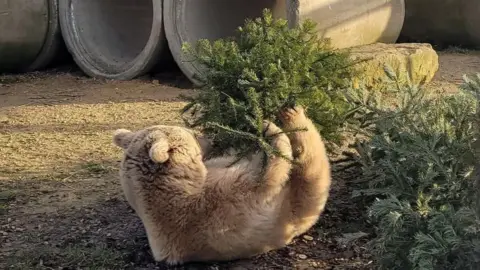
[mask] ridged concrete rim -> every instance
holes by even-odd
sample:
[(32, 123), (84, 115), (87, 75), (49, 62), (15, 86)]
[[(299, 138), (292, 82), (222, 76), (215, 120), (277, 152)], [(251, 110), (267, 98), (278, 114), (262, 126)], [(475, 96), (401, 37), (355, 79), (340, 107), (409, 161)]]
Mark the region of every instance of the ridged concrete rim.
[(150, 36), (142, 51), (131, 61), (126, 63), (120, 73), (112, 72), (96, 63), (97, 59), (92, 56), (87, 50), (79, 37), (78, 31), (72, 5), (75, 0), (61, 0), (59, 3), (59, 13), (61, 30), (68, 50), (72, 55), (74, 60), (81, 69), (88, 75), (92, 77), (122, 80), (129, 80), (142, 75), (149, 71), (159, 62), (161, 54), (166, 46), (166, 41), (163, 22), (163, 0), (152, 0), (153, 13), (153, 17)]
[[(201, 74), (202, 70), (197, 63), (197, 65), (192, 62), (187, 62), (192, 60), (190, 59), (185, 59), (182, 47), (184, 41), (189, 39), (184, 27), (178, 27), (177, 20), (181, 21), (185, 21), (183, 12), (177, 12), (181, 9), (177, 9), (183, 4), (183, 0), (164, 0), (164, 11), (165, 33), (167, 37), (168, 41), (168, 45), (171, 53), (178, 65), (181, 70), (188, 79), (197, 87), (202, 85), (202, 82), (195, 78), (195, 74)], [(178, 16), (182, 16), (181, 18)]]
[[(204, 72), (204, 67), (196, 62), (187, 55), (184, 54), (182, 48), (184, 42), (193, 44), (196, 40), (193, 41), (189, 32), (196, 30), (188, 29), (184, 23), (188, 21), (186, 9), (185, 5), (189, 2), (190, 3), (198, 1), (196, 4), (205, 5), (214, 5), (222, 0), (208, 2), (199, 0), (164, 0), (164, 15), (165, 31), (168, 42), (169, 49), (177, 64), (184, 74), (195, 86), (199, 87), (204, 84), (194, 75), (200, 75)], [(286, 1), (290, 2), (291, 0), (275, 0), (275, 2)], [(271, 0), (267, 1), (263, 1), (269, 4), (273, 4)], [(258, 15), (260, 15), (263, 8), (258, 10)], [(236, 27), (243, 25), (244, 21), (243, 21)], [(248, 2), (242, 4), (248, 6)], [(224, 0), (223, 2), (229, 2), (229, 0)], [(208, 24), (203, 27), (210, 27)]]
[(48, 28), (45, 39), (44, 43), (42, 47), (35, 60), (27, 67), (25, 69), (26, 72), (42, 69), (49, 65), (55, 57), (58, 52), (60, 48), (62, 39), (59, 22), (58, 5), (58, 0), (48, 0), (46, 4), (48, 5), (48, 12), (47, 16), (48, 20)]

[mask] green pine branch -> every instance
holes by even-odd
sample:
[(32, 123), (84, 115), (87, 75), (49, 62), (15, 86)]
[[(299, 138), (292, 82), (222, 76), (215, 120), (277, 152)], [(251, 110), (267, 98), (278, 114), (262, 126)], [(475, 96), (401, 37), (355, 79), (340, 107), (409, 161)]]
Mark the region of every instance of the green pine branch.
[(201, 107), (202, 112), (194, 115), (190, 125), (202, 128), (214, 141), (215, 152), (221, 155), (222, 149), (235, 148), (242, 156), (260, 149), (270, 154), (279, 155), (265, 144), (266, 139), (262, 137), (263, 121), (268, 120), (279, 125), (278, 113), (282, 108), (292, 107), (296, 104), (304, 106), (308, 115), (313, 121), (326, 140), (333, 143), (340, 143), (342, 130), (351, 107), (341, 90), (350, 84), (349, 80), (357, 71), (353, 68), (354, 64), (347, 52), (333, 50), (328, 39), (321, 39), (317, 36), (315, 23), (308, 20), (296, 28), (290, 28), (285, 19), (274, 19), (270, 10), (264, 10), (263, 17), (246, 20), (245, 24), (238, 28), (237, 37), (212, 41), (201, 40), (194, 44), (184, 44), (184, 51), (190, 59), (195, 59), (196, 63), (204, 67), (201, 77), (205, 78), (201, 93), (190, 100), (181, 113), (185, 114), (195, 106)]

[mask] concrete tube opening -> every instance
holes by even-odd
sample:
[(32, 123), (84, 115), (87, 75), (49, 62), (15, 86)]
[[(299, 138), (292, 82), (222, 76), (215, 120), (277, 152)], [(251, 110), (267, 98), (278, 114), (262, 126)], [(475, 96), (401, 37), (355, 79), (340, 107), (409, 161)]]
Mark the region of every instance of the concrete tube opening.
[(448, 1), (422, 0), (404, 0), (407, 7), (407, 13), (401, 35), (401, 42), (427, 42), (442, 48), (446, 48), (450, 46), (460, 46), (468, 48), (476, 49), (480, 48), (480, 14), (480, 1), (476, 0)]
[(60, 28), (58, 24), (58, 4), (57, 0), (40, 1), (22, 0), (17, 0), (13, 1), (0, 1), (0, 12), (1, 16), (0, 25), (0, 72), (27, 72), (42, 69), (49, 65), (57, 55), (59, 53), (61, 42)]
[(148, 71), (158, 62), (160, 54), (166, 45), (163, 29), (162, 16), (162, 1), (151, 0), (67, 0), (60, 2), (60, 20), (65, 41), (77, 64), (90, 76), (117, 79), (131, 79)]
[(280, 7), (284, 4), (285, 0), (258, 0), (254, 1), (234, 0), (185, 0), (181, 1), (175, 0), (164, 0), (164, 9), (165, 29), (170, 50), (177, 63), (186, 76), (195, 84), (200, 84), (194, 77), (194, 74), (201, 72), (201, 68), (184, 57), (182, 50), (182, 44), (185, 42), (192, 44), (199, 39), (206, 39), (213, 40), (230, 36), (235, 35), (237, 27), (244, 24), (246, 18), (253, 18), (260, 17), (264, 8), (272, 9), (275, 15), (276, 10), (282, 10)]

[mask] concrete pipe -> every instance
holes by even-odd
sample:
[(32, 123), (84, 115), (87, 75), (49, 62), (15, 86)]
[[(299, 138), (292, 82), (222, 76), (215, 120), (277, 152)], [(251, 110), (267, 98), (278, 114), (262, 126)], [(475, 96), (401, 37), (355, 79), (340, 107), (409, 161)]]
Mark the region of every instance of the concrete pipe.
[(246, 18), (253, 18), (261, 16), (263, 8), (270, 8), (276, 18), (287, 18), (292, 26), (307, 18), (317, 21), (319, 36), (331, 39), (333, 47), (342, 48), (379, 42), (388, 43), (394, 43), (399, 36), (403, 23), (405, 11), (404, 0), (258, 0), (254, 1), (234, 0), (164, 0), (164, 18), (166, 35), (171, 52), (178, 65), (189, 79), (196, 84), (200, 83), (194, 79), (194, 74), (201, 72), (201, 67), (183, 56), (181, 48), (184, 42), (193, 43), (199, 39), (205, 38), (211, 40), (234, 35), (238, 26), (243, 25)]
[(161, 62), (163, 54), (167, 48), (163, 25), (162, 0), (61, 0), (59, 8), (61, 30), (68, 49), (79, 67), (88, 75), (93, 77), (124, 80), (132, 79), (148, 72)]
[(0, 72), (26, 72), (41, 69), (45, 67), (52, 62), (62, 45), (62, 39), (58, 19), (58, 4), (57, 0), (4, 0), (0, 2), (0, 14), (2, 19), (0, 21)]
[(406, 4), (406, 10), (405, 23), (401, 33), (400, 40), (407, 42), (411, 41), (416, 42), (428, 42), (442, 47), (451, 45), (475, 48), (480, 48), (480, 1), (476, 0), (405, 0)]

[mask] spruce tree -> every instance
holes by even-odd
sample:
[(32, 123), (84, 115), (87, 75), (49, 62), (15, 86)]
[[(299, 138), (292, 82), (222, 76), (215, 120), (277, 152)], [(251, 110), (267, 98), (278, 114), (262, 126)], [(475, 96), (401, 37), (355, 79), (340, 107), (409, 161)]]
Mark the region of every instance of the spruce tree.
[(477, 215), (480, 216), (480, 73), (475, 76), (469, 77), (464, 74), (464, 83), (461, 88), (465, 91), (471, 94), (475, 99), (477, 103), (476, 110), (476, 114), (473, 122), (475, 133), (475, 141), (473, 145), (474, 156), (475, 164), (475, 175), (474, 173), (475, 181), (475, 189), (477, 193), (476, 207)]
[(298, 104), (303, 105), (306, 109), (308, 116), (312, 119), (327, 141), (338, 142), (342, 139), (340, 135), (350, 108), (340, 90), (350, 84), (350, 78), (356, 73), (347, 51), (337, 51), (331, 48), (329, 39), (321, 39), (317, 37), (314, 22), (307, 20), (297, 27), (290, 28), (286, 20), (273, 18), (271, 12), (265, 9), (262, 18), (247, 19), (244, 26), (238, 28), (238, 36), (214, 41), (200, 40), (193, 46), (185, 43), (184, 52), (203, 67), (204, 73), (195, 75), (204, 84), (198, 96), (189, 99), (189, 103), (183, 110), (184, 116), (193, 116), (193, 121), (186, 123), (191, 127), (199, 127), (214, 140), (214, 154), (222, 154), (224, 150), (231, 147), (239, 151), (241, 157), (260, 149), (270, 154), (277, 154), (268, 144), (262, 132), (262, 120), (267, 119), (278, 124), (277, 114), (281, 108)]
[[(475, 80), (465, 77), (466, 84), (458, 94), (446, 95), (430, 92), (425, 88), (412, 86), (381, 94), (373, 92), (355, 92), (348, 99), (358, 105), (357, 116), (367, 137), (356, 144), (357, 158), (363, 171), (361, 187), (352, 194), (355, 198), (374, 199), (367, 209), (372, 222), (376, 228), (376, 235), (370, 244), (371, 250), (381, 269), (477, 269), (480, 262), (480, 216), (477, 209), (479, 191), (475, 184), (474, 171), (480, 157), (475, 150), (478, 134), (476, 127), (480, 86), (480, 76)], [(387, 96), (390, 102), (382, 102), (382, 95)], [(396, 76), (389, 70), (390, 77), (394, 80)]]

